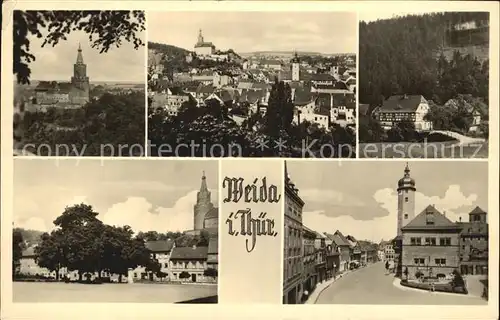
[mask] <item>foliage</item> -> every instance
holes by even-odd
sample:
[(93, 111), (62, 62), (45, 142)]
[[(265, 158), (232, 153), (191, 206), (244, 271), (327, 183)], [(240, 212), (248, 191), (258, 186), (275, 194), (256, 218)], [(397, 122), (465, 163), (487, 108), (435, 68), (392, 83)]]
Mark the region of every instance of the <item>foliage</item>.
[(453, 277), (451, 284), (453, 288), (464, 288), (465, 286), (465, 282), (461, 274), (456, 270), (455, 269), (452, 273)]
[[(94, 99), (79, 109), (67, 109), (51, 108), (44, 112), (26, 112), (23, 125), (26, 129), (26, 141), (34, 146), (34, 150), (27, 150), (40, 155), (53, 155), (56, 151), (61, 155), (80, 155), (122, 156), (141, 155), (144, 151), (144, 92), (133, 92), (125, 94), (115, 94), (105, 93), (98, 100)], [(46, 148), (39, 148), (42, 144)]]
[(20, 264), (20, 259), (22, 258), (23, 250), (25, 249), (23, 237), (22, 233), (18, 230), (13, 230), (12, 239), (12, 266), (13, 274), (14, 276), (17, 272)]
[(420, 278), (423, 277), (423, 273), (420, 271), (416, 271), (415, 276), (418, 280)]
[(359, 118), (358, 133), (359, 143), (372, 143), (386, 141), (387, 139), (387, 135), (385, 131), (382, 127), (379, 121), (370, 116), (366, 116), (360, 115)]
[(104, 53), (114, 46), (119, 47), (123, 41), (132, 42), (136, 50), (145, 45), (138, 34), (145, 30), (145, 16), (143, 11), (122, 11), (118, 10), (108, 11), (26, 11), (14, 10), (13, 42), (14, 72), (17, 77), (17, 82), (21, 84), (29, 84), (31, 72), (29, 64), (37, 58), (30, 50), (30, 37), (44, 38), (43, 46), (48, 45), (55, 46), (61, 41), (67, 40), (67, 35), (77, 30), (87, 32), (92, 47), (98, 49), (100, 53)]
[(126, 275), (129, 268), (135, 268), (139, 266), (145, 266), (147, 270), (156, 271), (158, 266), (156, 261), (152, 260), (142, 238), (133, 236), (133, 232), (129, 226), (117, 227), (104, 224), (97, 218), (98, 214), (90, 205), (82, 204), (66, 207), (64, 211), (54, 222), (56, 229), (50, 233), (43, 233), (41, 242), (35, 249), (36, 262), (41, 266), (58, 273), (61, 268), (65, 267), (69, 270), (78, 270), (81, 279), (84, 273), (90, 273), (106, 271), (121, 275)]
[(42, 231), (26, 229), (22, 228), (14, 228), (13, 231), (16, 232), (20, 232), (22, 236), (23, 240), (26, 245), (26, 247), (31, 247), (29, 246), (35, 245), (40, 242), (41, 236), (43, 233)]
[(447, 40), (446, 28), (451, 24), (457, 23), (464, 19), (471, 19), (481, 21), (488, 21), (488, 13), (477, 12), (473, 13), (447, 12), (403, 17), (366, 23), (361, 21), (359, 28), (360, 42), (359, 55), (360, 53), (359, 95), (361, 103), (379, 104), (381, 95), (386, 98), (395, 94), (421, 94), (429, 100), (434, 100), (437, 104), (442, 104), (458, 94), (470, 94), (487, 99), (488, 95), (488, 61), (481, 62), (475, 57), (469, 55), (463, 57), (457, 51), (450, 60), (437, 54)]
[(183, 271), (179, 274), (179, 278), (182, 279), (187, 279), (191, 276), (189, 272), (185, 271)]

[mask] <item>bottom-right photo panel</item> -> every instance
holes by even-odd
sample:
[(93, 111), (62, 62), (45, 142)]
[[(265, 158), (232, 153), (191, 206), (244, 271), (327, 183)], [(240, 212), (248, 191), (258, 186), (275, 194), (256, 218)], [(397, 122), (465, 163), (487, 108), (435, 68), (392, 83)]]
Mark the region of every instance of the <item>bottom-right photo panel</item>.
[(484, 161), (323, 161), (297, 161), (285, 162), (285, 197), (283, 283), (283, 304), (373, 304), (396, 305), (488, 305), (488, 163)]

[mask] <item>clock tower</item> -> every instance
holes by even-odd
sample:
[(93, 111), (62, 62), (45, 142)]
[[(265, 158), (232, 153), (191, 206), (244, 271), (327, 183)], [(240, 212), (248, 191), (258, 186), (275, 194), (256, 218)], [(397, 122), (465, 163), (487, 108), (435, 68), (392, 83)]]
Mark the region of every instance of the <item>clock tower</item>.
[(415, 216), (415, 194), (416, 190), (415, 185), (415, 180), (410, 177), (410, 170), (407, 162), (404, 172), (404, 176), (398, 182), (398, 186), (397, 190), (398, 194), (398, 206), (397, 235), (401, 237), (401, 228), (407, 225)]

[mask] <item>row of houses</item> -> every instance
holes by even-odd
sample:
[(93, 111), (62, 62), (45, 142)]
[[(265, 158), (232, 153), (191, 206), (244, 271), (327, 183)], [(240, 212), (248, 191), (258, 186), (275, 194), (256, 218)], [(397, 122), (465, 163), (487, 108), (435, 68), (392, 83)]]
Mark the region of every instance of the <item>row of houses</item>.
[[(217, 237), (211, 237), (208, 246), (194, 247), (176, 247), (173, 240), (166, 240), (148, 241), (144, 244), (150, 252), (152, 258), (157, 260), (160, 265), (161, 274), (149, 271), (144, 267), (138, 267), (134, 269), (129, 269), (127, 278), (105, 271), (101, 272), (100, 277), (109, 277), (113, 282), (124, 281), (136, 281), (140, 280), (161, 281), (216, 282), (216, 273), (207, 274), (205, 270), (209, 269), (218, 270), (217, 260), (218, 242)], [(40, 266), (36, 263), (34, 246), (24, 250), (19, 266), (19, 273), (23, 275), (39, 276), (49, 278), (56, 278), (56, 272)], [(72, 281), (79, 280), (79, 272), (76, 270), (71, 271), (66, 268), (59, 269), (59, 279), (67, 278)], [(97, 273), (87, 273), (84, 278), (94, 279), (100, 275)], [(189, 278), (184, 278), (180, 275), (184, 272), (189, 274)]]
[[(256, 113), (266, 114), (268, 103), (272, 85), (260, 82), (240, 82), (236, 88), (227, 87), (222, 89), (201, 84), (192, 83), (183, 87), (175, 87), (167, 88), (159, 92), (150, 93), (153, 108), (162, 108), (167, 110), (168, 116), (176, 116), (180, 108), (185, 102), (192, 101), (199, 106), (205, 105), (206, 101), (214, 99), (231, 109), (235, 107), (243, 107), (248, 112), (241, 116), (248, 117)], [(292, 100), (295, 106), (293, 123), (298, 124), (304, 121), (315, 123), (320, 127), (327, 129), (334, 123), (346, 126), (355, 124), (356, 118), (355, 112), (356, 108), (355, 95), (347, 91), (323, 89), (325, 86), (314, 85), (310, 86), (291, 86)]]
[(359, 241), (352, 235), (344, 236), (341, 231), (337, 230), (332, 234), (326, 232), (322, 233), (313, 230), (304, 225), (302, 221), (302, 210), (305, 204), (299, 195), (299, 191), (289, 176), (285, 162), (285, 212), (284, 245), (283, 304), (299, 304), (315, 289), (316, 285), (354, 268), (378, 261), (378, 245), (367, 241)]

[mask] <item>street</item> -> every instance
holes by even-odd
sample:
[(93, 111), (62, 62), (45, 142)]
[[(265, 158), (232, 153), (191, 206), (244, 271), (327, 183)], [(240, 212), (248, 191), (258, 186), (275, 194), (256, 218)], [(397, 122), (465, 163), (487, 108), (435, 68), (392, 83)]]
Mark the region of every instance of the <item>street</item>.
[(189, 300), (217, 295), (217, 286), (211, 285), (188, 285), (166, 284), (106, 284), (96, 285), (57, 283), (47, 283), (13, 282), (13, 302), (48, 302), (52, 303), (59, 302), (89, 302), (112, 303), (118, 302), (137, 303), (174, 303)]
[(384, 265), (381, 261), (361, 269), (352, 272), (339, 279), (323, 291), (319, 296), (316, 302), (318, 304), (379, 304), (434, 305), (486, 305), (488, 302), (480, 298), (468, 296), (447, 294), (433, 293), (426, 291), (422, 291), (404, 290), (393, 285), (394, 275), (386, 275)]

